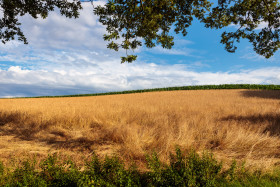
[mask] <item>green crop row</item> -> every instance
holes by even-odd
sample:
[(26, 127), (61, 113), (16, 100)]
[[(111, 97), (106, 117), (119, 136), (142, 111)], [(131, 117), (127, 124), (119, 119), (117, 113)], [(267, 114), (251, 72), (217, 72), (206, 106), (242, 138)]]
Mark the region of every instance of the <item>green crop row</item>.
[(224, 89), (250, 89), (269, 90), (280, 90), (280, 85), (269, 85), (249, 84), (224, 84), (222, 85), (204, 85), (188, 86), (174, 87), (158, 88), (148, 89), (136, 90), (132, 90), (116, 92), (97, 93), (91, 94), (83, 94), (71, 95), (51, 96), (45, 96), (33, 97), (31, 98), (35, 98), (64, 97), (76, 97), (95, 96), (108, 95), (125, 94), (140, 93), (149, 92), (166, 91), (185, 90), (205, 90)]
[(255, 186), (280, 186), (280, 173), (264, 174), (257, 172), (252, 173), (248, 171), (241, 166), (237, 166), (236, 162), (232, 162), (231, 168), (222, 171), (222, 163), (214, 159), (212, 154), (205, 153), (200, 156), (194, 151), (190, 151), (187, 153), (182, 153), (178, 147), (175, 154), (170, 154), (170, 164), (164, 164), (160, 162), (156, 153), (147, 156), (147, 166), (150, 170), (142, 173), (133, 165), (126, 169), (123, 163), (116, 157), (107, 157), (101, 161), (95, 154), (90, 161), (86, 161), (83, 169), (79, 168), (70, 160), (64, 161), (60, 161), (56, 155), (51, 155), (39, 164), (40, 168), (35, 170), (36, 160), (28, 161), (23, 162), (20, 166), (13, 170), (5, 168), (0, 162), (0, 186), (55, 186), (84, 186), (82, 187), (91, 186)]

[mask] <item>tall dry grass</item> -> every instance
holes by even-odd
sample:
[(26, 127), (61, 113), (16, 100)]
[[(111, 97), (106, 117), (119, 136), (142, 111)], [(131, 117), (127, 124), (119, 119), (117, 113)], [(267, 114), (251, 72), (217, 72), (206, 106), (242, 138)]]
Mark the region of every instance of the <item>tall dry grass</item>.
[(63, 98), (17, 99), (6, 99), (0, 100), (0, 156), (3, 161), (8, 160), (13, 156), (20, 157), (33, 153), (44, 155), (50, 152), (60, 152), (71, 155), (78, 160), (84, 155), (90, 156), (93, 151), (101, 156), (107, 154), (116, 154), (126, 161), (134, 160), (141, 168), (145, 158), (145, 154), (154, 151), (158, 152), (160, 157), (164, 161), (168, 161), (170, 151), (173, 151), (175, 146), (179, 146), (183, 149), (193, 148), (198, 151), (209, 150), (213, 152), (217, 158), (226, 162), (233, 159), (246, 160), (246, 165), (253, 168), (270, 169), (280, 164), (280, 91), (218, 90), (201, 90), (199, 91), (177, 91), (91, 97)]

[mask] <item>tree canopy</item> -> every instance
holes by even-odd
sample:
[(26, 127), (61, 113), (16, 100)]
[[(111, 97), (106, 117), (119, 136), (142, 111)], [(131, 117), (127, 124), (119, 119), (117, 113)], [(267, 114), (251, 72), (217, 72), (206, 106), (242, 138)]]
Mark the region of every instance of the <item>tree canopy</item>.
[[(280, 6), (278, 0), (218, 0), (218, 2), (213, 4), (211, 0), (108, 0), (104, 6), (98, 6), (94, 7), (94, 14), (99, 16), (99, 21), (107, 28), (107, 34), (104, 35), (104, 40), (108, 41), (108, 48), (118, 51), (120, 49), (133, 50), (143, 45), (150, 48), (160, 45), (164, 48), (170, 49), (174, 44), (174, 40), (173, 31), (177, 34), (187, 35), (188, 29), (191, 25), (194, 19), (198, 20), (208, 28), (215, 29), (219, 29), (233, 25), (237, 26), (235, 31), (230, 32), (224, 31), (221, 37), (221, 42), (227, 51), (232, 53), (236, 51), (236, 44), (242, 39), (247, 39), (253, 46), (256, 53), (269, 59), (280, 48)], [(27, 44), (27, 40), (21, 30), (18, 17), (29, 13), (35, 20), (39, 15), (44, 18), (48, 17), (48, 12), (53, 11), (56, 6), (64, 16), (77, 18), (82, 7), (80, 1), (76, 0), (69, 1), (65, 0), (0, 0), (0, 6), (3, 16), (0, 20), (0, 38), (4, 43), (10, 40), (14, 40), (16, 36), (20, 40)], [(122, 63), (135, 61), (137, 56), (128, 54), (122, 58)]]

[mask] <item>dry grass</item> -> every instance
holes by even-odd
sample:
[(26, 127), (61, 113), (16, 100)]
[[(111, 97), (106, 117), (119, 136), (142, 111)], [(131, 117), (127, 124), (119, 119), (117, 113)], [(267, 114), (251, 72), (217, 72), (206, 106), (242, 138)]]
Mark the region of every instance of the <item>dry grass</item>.
[(212, 151), (217, 158), (226, 162), (233, 159), (246, 160), (247, 166), (253, 169), (270, 169), (280, 164), (280, 91), (217, 90), (178, 91), (91, 97), (64, 98), (18, 99), (8, 99), (0, 100), (0, 159), (8, 164), (11, 158), (21, 158), (27, 155), (34, 154), (41, 158), (52, 152), (58, 152), (64, 155), (70, 155), (74, 160), (80, 161), (82, 157), (89, 157), (93, 151), (101, 156), (108, 154), (116, 154), (126, 161), (133, 160), (142, 168), (145, 158), (145, 154), (154, 151), (158, 152), (162, 160), (168, 161), (169, 152), (177, 145), (184, 149), (194, 148), (199, 151), (208, 150)]

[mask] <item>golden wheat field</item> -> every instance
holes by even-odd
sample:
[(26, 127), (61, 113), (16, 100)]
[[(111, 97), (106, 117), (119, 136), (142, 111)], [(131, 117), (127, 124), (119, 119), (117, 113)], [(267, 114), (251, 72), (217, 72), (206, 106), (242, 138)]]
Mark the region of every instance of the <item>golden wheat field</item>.
[(93, 152), (100, 156), (116, 154), (125, 161), (129, 162), (134, 161), (140, 168), (144, 167), (145, 155), (154, 151), (158, 153), (161, 160), (168, 162), (170, 152), (174, 151), (177, 145), (183, 150), (194, 149), (200, 152), (207, 150), (214, 153), (215, 157), (225, 163), (229, 162), (233, 159), (240, 161), (246, 160), (246, 167), (254, 169), (270, 169), (280, 165), (280, 91), (246, 90), (201, 90), (199, 91), (175, 91), (88, 97), (56, 98), (6, 99), (0, 99), (0, 160), (8, 165), (13, 160), (19, 160), (27, 156), (34, 155), (38, 158), (43, 158), (50, 153), (57, 152), (62, 155), (70, 157), (78, 162), (91, 156)]

